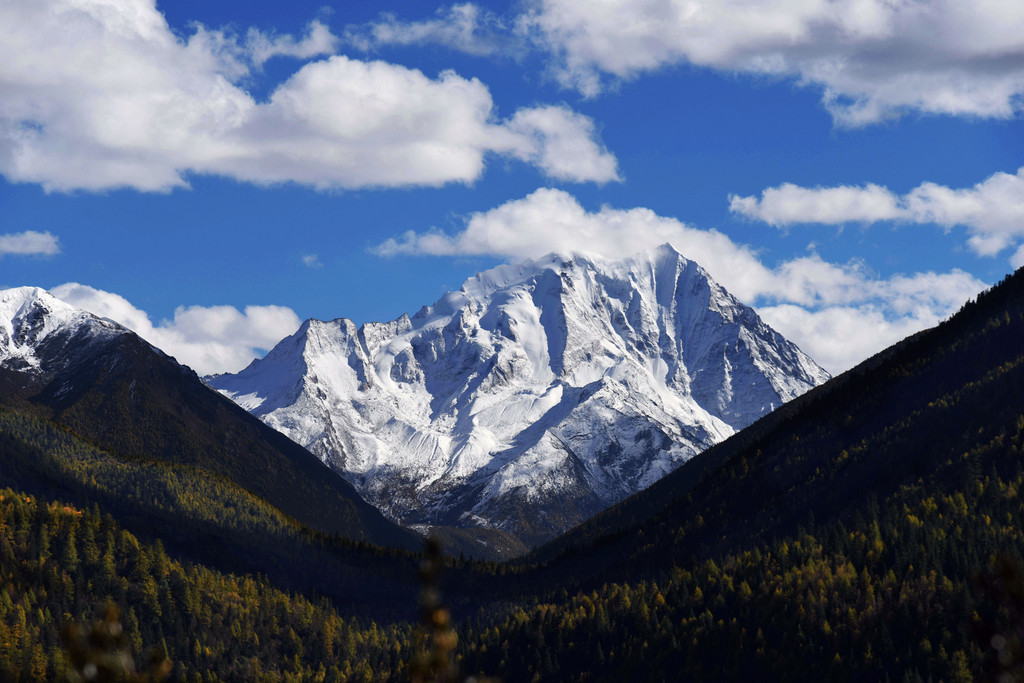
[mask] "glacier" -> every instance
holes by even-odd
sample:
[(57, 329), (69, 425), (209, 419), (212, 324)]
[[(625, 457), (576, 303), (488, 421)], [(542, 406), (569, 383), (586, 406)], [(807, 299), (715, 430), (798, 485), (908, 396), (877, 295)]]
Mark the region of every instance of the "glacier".
[(408, 525), (483, 527), (506, 531), (531, 544), (540, 543), (661, 478), (698, 453), (748, 425), (776, 407), (828, 379), (828, 373), (715, 282), (700, 266), (667, 244), (625, 260), (613, 260), (585, 254), (551, 255), (482, 272), (412, 316), (358, 326), (346, 319), (305, 321), (299, 330), (237, 374), (206, 377), (208, 384), (314, 453), (393, 520)]

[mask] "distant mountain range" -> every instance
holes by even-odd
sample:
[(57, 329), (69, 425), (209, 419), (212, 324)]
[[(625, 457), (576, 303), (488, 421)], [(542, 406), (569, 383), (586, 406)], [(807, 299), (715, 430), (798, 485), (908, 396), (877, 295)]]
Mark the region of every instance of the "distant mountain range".
[(664, 476), (690, 458), (828, 378), (825, 371), (711, 279), (702, 268), (667, 245), (623, 261), (553, 255), (481, 273), (414, 316), (356, 327), (350, 320), (310, 321), (240, 373), (207, 378), (207, 383), (320, 457), (390, 518), (403, 524), (499, 529), (533, 544), (551, 538)]

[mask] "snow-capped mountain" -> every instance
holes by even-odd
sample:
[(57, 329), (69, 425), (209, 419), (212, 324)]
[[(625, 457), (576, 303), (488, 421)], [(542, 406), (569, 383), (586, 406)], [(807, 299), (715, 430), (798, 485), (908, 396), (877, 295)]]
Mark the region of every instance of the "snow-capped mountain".
[[(415, 535), (394, 525), (361, 498), (351, 485), (335, 475), (305, 449), (269, 427), (205, 385), (196, 374), (122, 326), (76, 308), (36, 287), (0, 290), (0, 409), (17, 411), (29, 407), (32, 415), (53, 422), (115, 458), (126, 456), (201, 472), (251, 493), (314, 530), (385, 545), (419, 548)], [(184, 535), (196, 534), (197, 544), (209, 543), (208, 533), (220, 534), (211, 527), (185, 524)], [(64, 475), (44, 469), (40, 471), (51, 487)], [(167, 523), (166, 508), (161, 508), (159, 524)], [(140, 520), (150, 513), (140, 509), (133, 512)], [(97, 493), (91, 490), (77, 491), (89, 498)], [(76, 491), (76, 483), (64, 480), (70, 491)]]
[(102, 319), (59, 300), (40, 288), (20, 287), (0, 291), (0, 369), (22, 373), (36, 377), (53, 373), (66, 367), (93, 345), (129, 332), (117, 323)]
[(691, 457), (829, 377), (825, 371), (712, 280), (701, 267), (667, 245), (622, 261), (554, 255), (483, 272), (411, 317), (356, 327), (350, 320), (310, 320), (239, 374), (208, 378), (209, 384), (319, 456), (390, 517), (406, 524), (498, 527), (533, 543), (548, 538), (659, 479)]

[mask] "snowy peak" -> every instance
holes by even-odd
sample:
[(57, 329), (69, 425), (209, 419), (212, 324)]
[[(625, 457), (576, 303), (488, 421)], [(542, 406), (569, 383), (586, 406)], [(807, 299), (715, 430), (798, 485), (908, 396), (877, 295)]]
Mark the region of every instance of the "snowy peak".
[(356, 327), (350, 320), (306, 321), (298, 332), (237, 375), (209, 379), (211, 385), (321, 457), (393, 518), (405, 522), (498, 527), (540, 541), (656, 480), (689, 458), (827, 378), (826, 373), (671, 246), (664, 246), (618, 262), (586, 254), (552, 255), (484, 271), (413, 316)]
[(22, 287), (0, 291), (0, 366), (20, 371), (45, 372), (64, 361), (77, 349), (97, 340), (105, 339), (127, 332), (124, 328), (110, 321), (100, 319), (60, 300), (40, 288)]

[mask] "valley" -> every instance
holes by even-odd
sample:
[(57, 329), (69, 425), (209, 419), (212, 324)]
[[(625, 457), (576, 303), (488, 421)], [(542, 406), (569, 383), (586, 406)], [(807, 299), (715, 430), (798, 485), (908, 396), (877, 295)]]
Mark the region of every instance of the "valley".
[[(518, 680), (619, 680), (636, 677), (693, 679), (820, 677), (847, 680), (879, 677), (966, 680), (1004, 666), (988, 641), (1012, 636), (1018, 616), (1004, 600), (1021, 571), (1024, 423), (1021, 336), (1024, 331), (1024, 274), (1018, 272), (934, 329), (920, 333), (771, 411), (645, 488), (519, 558), (501, 563), (448, 555), (440, 564), (441, 600), (453, 617), (459, 644), (444, 656), (448, 669)], [(343, 503), (343, 480), (308, 453), (304, 458), (268, 433), (242, 450), (240, 437), (264, 433), (262, 424), (205, 386), (196, 377), (118, 327), (70, 311), (37, 290), (9, 290), (0, 297), (21, 296), (9, 339), (0, 427), (0, 472), (6, 487), (0, 494), (0, 666), (6, 675), (52, 675), (61, 669), (52, 614), (87, 622), (106, 599), (127, 606), (121, 618), (137, 650), (156, 642), (174, 664), (173, 679), (302, 676), (329, 680), (403, 680), (416, 647), (417, 540), (354, 498), (342, 515), (302, 517), (304, 510)], [(284, 495), (252, 469), (259, 461), (272, 468), (274, 482), (318, 472), (297, 497)], [(201, 417), (239, 420), (230, 432), (200, 429)], [(46, 355), (72, 338), (81, 353)], [(193, 396), (185, 411), (166, 396)], [(250, 452), (250, 467), (224, 459)], [(147, 394), (131, 378), (145, 369)], [(132, 439), (114, 425), (134, 425)]]

